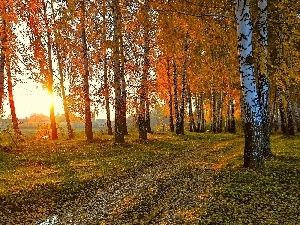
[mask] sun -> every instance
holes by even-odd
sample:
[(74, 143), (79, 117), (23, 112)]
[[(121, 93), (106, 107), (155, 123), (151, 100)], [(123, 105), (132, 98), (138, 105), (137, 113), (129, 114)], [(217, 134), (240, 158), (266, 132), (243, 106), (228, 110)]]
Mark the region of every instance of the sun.
[[(55, 111), (57, 112), (55, 112), (56, 114), (59, 113), (61, 114), (62, 113), (60, 109), (61, 109), (63, 104), (62, 103), (62, 99), (54, 93), (52, 93), (52, 94), (47, 91), (45, 91), (47, 96), (45, 96), (45, 103), (49, 104), (48, 105), (48, 110), (50, 110), (50, 107), (54, 105)], [(60, 110), (57, 110), (58, 109)]]
[[(19, 85), (14, 88), (14, 96), (16, 111), (18, 118), (23, 118), (28, 117), (32, 114), (36, 113), (37, 114), (43, 114), (49, 116), (50, 111), (50, 107), (53, 103), (54, 105), (55, 114), (59, 113), (59, 115), (63, 113), (62, 101), (60, 97), (55, 94), (51, 96), (48, 91), (44, 89), (40, 86), (35, 85), (37, 84), (31, 85), (28, 84), (24, 85)], [(10, 111), (9, 106), (6, 110), (9, 114)]]
[(44, 92), (46, 92), (45, 101), (48, 105), (48, 107), (52, 107), (50, 106), (55, 105), (54, 100), (55, 97), (53, 92), (52, 95), (50, 92), (46, 91)]

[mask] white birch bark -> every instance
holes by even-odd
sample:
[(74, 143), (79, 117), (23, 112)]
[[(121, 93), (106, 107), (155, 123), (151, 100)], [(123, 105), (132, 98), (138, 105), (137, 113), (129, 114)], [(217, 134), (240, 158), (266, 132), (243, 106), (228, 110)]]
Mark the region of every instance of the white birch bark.
[(267, 69), (267, 60), (268, 48), (267, 50), (268, 44), (268, 35), (267, 14), (267, 0), (259, 0), (258, 4), (259, 16), (258, 20), (259, 38), (259, 44), (261, 48), (259, 60), (259, 72), (258, 70), (259, 78), (259, 85), (260, 97), (262, 105), (262, 106), (267, 108), (269, 104), (269, 83)]
[(200, 97), (197, 93), (195, 97), (196, 113), (196, 119), (197, 117), (196, 122), (196, 132), (200, 132), (201, 114), (200, 116)]
[(204, 112), (204, 93), (201, 93), (199, 98), (200, 100), (199, 99), (200, 103), (199, 102), (200, 106), (200, 123), (201, 121), (200, 125), (201, 123), (200, 128), (200, 132), (205, 132), (206, 128), (206, 122)]
[(121, 75), (120, 48), (119, 44), (120, 36), (119, 38), (120, 32), (119, 33), (120, 26), (120, 21), (121, 17), (119, 5), (120, 4), (118, 0), (112, 0), (111, 3), (112, 14), (113, 20), (112, 22), (113, 26), (113, 48), (112, 46), (113, 54), (112, 56), (113, 62), (114, 84), (115, 88), (115, 139), (115, 143), (123, 143), (125, 142), (124, 135), (124, 128), (122, 120), (122, 114), (123, 100), (121, 82)]
[(185, 107), (186, 92), (187, 86), (187, 57), (189, 45), (188, 44), (188, 33), (186, 33), (184, 48), (184, 53), (185, 55), (183, 64), (182, 79), (182, 83), (181, 100), (180, 104), (179, 121), (179, 126), (177, 131), (176, 129), (176, 134), (184, 134), (184, 125)]
[(174, 105), (175, 117), (176, 121), (175, 124), (175, 128), (176, 134), (179, 129), (179, 113), (178, 92), (178, 86), (177, 69), (175, 59), (172, 60), (173, 68), (173, 80), (174, 96), (173, 94), (174, 100)]
[(258, 3), (258, 12), (259, 10), (258, 19), (259, 43), (260, 51), (259, 49), (258, 70), (258, 89), (262, 112), (262, 128), (263, 144), (263, 148), (264, 156), (267, 157), (271, 155), (270, 142), (270, 124), (269, 109), (270, 87), (267, 68), (268, 42), (268, 35), (267, 12), (267, 0), (259, 0)]
[[(4, 32), (2, 36), (1, 34), (2, 38), (0, 40), (0, 108), (2, 112), (4, 94), (4, 75), (5, 61), (6, 47), (5, 49), (6, 37), (6, 33)], [(2, 15), (3, 12), (4, 14), (4, 10), (2, 11), (0, 11), (0, 30), (6, 31), (6, 23)]]
[(147, 0), (144, 2), (143, 11), (144, 21), (143, 25), (144, 31), (144, 44), (143, 42), (144, 58), (142, 72), (142, 78), (140, 86), (140, 90), (141, 92), (140, 96), (140, 100), (139, 131), (139, 137), (142, 141), (147, 139), (147, 119), (151, 120), (149, 119), (151, 118), (146, 118), (148, 95), (148, 80), (150, 64), (150, 59), (149, 57), (150, 53), (150, 49), (149, 45), (150, 41), (149, 31), (150, 21), (149, 15), (148, 13), (150, 9), (149, 6), (149, 1)]
[(235, 12), (237, 23), (238, 45), (238, 50), (239, 68), (241, 83), (243, 103), (242, 107), (243, 107), (245, 115), (245, 138), (244, 161), (244, 166), (254, 168), (263, 168), (263, 155), (261, 143), (262, 142), (261, 135), (261, 131), (262, 119), (260, 103), (254, 73), (254, 69), (252, 47), (252, 34), (253, 28), (251, 22), (249, 0), (235, 0)]

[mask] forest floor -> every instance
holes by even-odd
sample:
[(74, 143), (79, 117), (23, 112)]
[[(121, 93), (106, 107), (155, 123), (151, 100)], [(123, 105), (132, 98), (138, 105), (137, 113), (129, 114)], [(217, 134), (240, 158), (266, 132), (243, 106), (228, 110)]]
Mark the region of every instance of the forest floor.
[(300, 224), (300, 136), (284, 137), (280, 135), (273, 135), (271, 145), (274, 156), (267, 160), (264, 171), (255, 171), (242, 168), (243, 156), (243, 136), (228, 134), (204, 134), (188, 133), (182, 137), (169, 133), (149, 135), (148, 142), (141, 143), (135, 134), (127, 136), (125, 144), (115, 145), (109, 136), (98, 135), (92, 143), (81, 140), (38, 141), (30, 138), (7, 151), (0, 151), (0, 224), (38, 224), (42, 225), (59, 224)]

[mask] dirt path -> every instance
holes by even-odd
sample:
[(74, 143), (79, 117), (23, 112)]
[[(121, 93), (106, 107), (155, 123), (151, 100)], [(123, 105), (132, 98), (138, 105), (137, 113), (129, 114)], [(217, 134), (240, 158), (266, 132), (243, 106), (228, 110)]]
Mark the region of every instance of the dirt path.
[(201, 214), (205, 213), (205, 207), (206, 203), (209, 199), (210, 190), (213, 184), (213, 177), (218, 168), (222, 167), (230, 156), (230, 149), (243, 146), (241, 139), (233, 139), (218, 142), (209, 147), (200, 144), (196, 146), (190, 146), (182, 155), (170, 158), (168, 160), (157, 162), (150, 166), (137, 171), (133, 171), (98, 190), (92, 197), (87, 199), (83, 196), (79, 196), (77, 201), (70, 208), (64, 207), (63, 211), (59, 212), (48, 220), (40, 224), (44, 225), (53, 224), (198, 224), (198, 220)]

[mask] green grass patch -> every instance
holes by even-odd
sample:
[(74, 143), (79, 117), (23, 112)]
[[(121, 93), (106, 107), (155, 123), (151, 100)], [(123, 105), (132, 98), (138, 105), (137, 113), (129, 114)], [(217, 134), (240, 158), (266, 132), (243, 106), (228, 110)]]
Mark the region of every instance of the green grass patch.
[[(208, 192), (198, 196), (205, 202), (205, 206), (195, 210), (200, 217), (200, 224), (299, 224), (300, 195), (299, 186), (300, 137), (287, 138), (277, 135), (272, 137), (272, 149), (274, 156), (266, 162), (265, 171), (259, 172), (245, 169), (241, 167), (243, 162), (243, 135), (199, 133), (192, 133), (186, 132), (186, 135), (176, 135), (171, 133), (156, 135), (149, 135), (149, 140), (145, 142), (140, 142), (136, 133), (126, 136), (126, 143), (121, 145), (115, 145), (111, 136), (96, 133), (94, 142), (86, 142), (79, 135), (73, 140), (38, 140), (29, 136), (25, 141), (18, 143), (17, 147), (13, 145), (11, 151), (0, 151), (0, 206), (0, 217), (12, 224), (30, 224), (48, 216), (71, 204), (75, 206), (79, 195), (87, 199), (95, 194), (98, 189), (130, 173), (138, 172), (146, 167), (154, 167), (162, 162), (168, 162), (171, 158), (190, 157), (182, 160), (179, 171), (174, 171), (175, 175), (187, 177), (194, 171), (210, 171), (202, 184), (211, 185)], [(170, 174), (164, 179), (169, 182)], [(194, 220), (199, 221), (195, 215)]]
[(172, 155), (177, 155), (182, 152), (182, 148), (175, 143), (181, 143), (181, 137), (166, 136), (166, 141), (158, 141), (162, 137), (155, 135), (151, 135), (148, 142), (140, 143), (137, 139), (137, 135), (126, 136), (126, 143), (122, 145), (114, 145), (110, 136), (102, 135), (101, 138), (96, 136), (95, 140), (91, 143), (85, 141), (79, 138), (70, 141), (65, 140), (53, 141), (49, 140), (41, 141), (29, 138), (24, 142), (20, 143), (9, 152), (0, 151), (0, 203), (0, 217), (8, 220), (8, 217), (16, 219), (11, 221), (14, 224), (24, 220), (28, 223), (34, 222), (25, 220), (27, 218), (33, 218), (40, 219), (50, 214), (67, 202), (71, 202), (86, 190), (90, 190), (85, 195), (91, 195), (104, 183), (116, 178), (124, 175), (129, 171), (137, 171), (142, 168)]
[(300, 224), (300, 161), (300, 140), (299, 136), (288, 138), (277, 135), (272, 137), (271, 146), (274, 156), (266, 162), (264, 171), (255, 171), (239, 167), (242, 165), (242, 155), (234, 157), (228, 166), (217, 171), (214, 180), (213, 189), (209, 197), (205, 211), (200, 220), (199, 224)]

